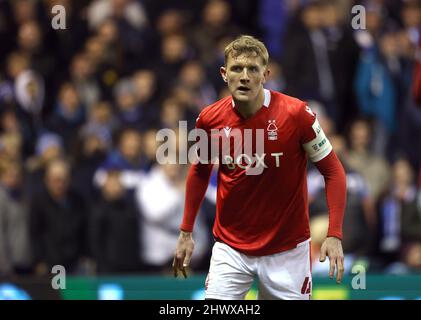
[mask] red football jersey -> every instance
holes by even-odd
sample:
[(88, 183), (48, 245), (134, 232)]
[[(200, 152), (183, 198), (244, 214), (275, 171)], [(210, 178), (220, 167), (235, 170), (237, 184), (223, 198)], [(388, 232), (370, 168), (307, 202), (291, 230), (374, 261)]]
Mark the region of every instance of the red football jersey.
[[(247, 160), (243, 157), (239, 158), (239, 165), (235, 163), (235, 150), (232, 145), (230, 150), (232, 163), (222, 164), (221, 158), (218, 173), (217, 207), (213, 233), (215, 238), (246, 254), (258, 256), (271, 254), (291, 249), (310, 237), (306, 177), (307, 152), (313, 150), (312, 161), (319, 161), (330, 153), (331, 147), (325, 136), (322, 141), (315, 139), (321, 129), (314, 114), (303, 101), (277, 92), (264, 89), (265, 97), (264, 104), (252, 117), (244, 118), (237, 110), (230, 95), (205, 108), (200, 114), (196, 126), (205, 130), (212, 136), (211, 129), (218, 129), (228, 137), (238, 128), (242, 133), (246, 129), (251, 129), (254, 133), (258, 128), (264, 130), (264, 154), (258, 155), (263, 171), (259, 174), (247, 174)], [(312, 145), (304, 149), (304, 145), (311, 141)], [(256, 153), (256, 145), (251, 148)]]

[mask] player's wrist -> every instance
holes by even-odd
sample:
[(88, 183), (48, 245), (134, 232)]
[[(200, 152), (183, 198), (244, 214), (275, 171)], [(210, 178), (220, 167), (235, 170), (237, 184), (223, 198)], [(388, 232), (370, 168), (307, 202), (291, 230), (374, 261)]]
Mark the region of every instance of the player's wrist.
[(328, 239), (333, 239), (337, 240), (341, 242), (342, 240), (340, 237), (332, 235), (329, 235), (325, 238)]
[(180, 230), (180, 236), (183, 238), (191, 238), (192, 236), (192, 232), (188, 232), (186, 231)]

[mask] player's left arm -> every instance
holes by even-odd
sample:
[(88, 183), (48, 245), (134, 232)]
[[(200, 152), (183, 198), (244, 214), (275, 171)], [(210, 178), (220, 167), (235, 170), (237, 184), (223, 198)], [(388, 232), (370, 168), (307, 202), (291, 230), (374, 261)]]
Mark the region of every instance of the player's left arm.
[(325, 181), (325, 186), (326, 198), (329, 211), (329, 225), (327, 237), (322, 245), (320, 255), (320, 261), (323, 263), (328, 255), (330, 263), (329, 273), (329, 277), (333, 278), (336, 267), (337, 273), (336, 280), (339, 284), (342, 279), (344, 271), (344, 256), (341, 242), (342, 236), (342, 225), (344, 212), (346, 201), (346, 176), (342, 165), (332, 149), (327, 156), (321, 160), (315, 163), (315, 165), (324, 177)]
[(322, 244), (320, 256), (320, 261), (324, 262), (327, 256), (329, 257), (330, 265), (329, 277), (333, 278), (336, 268), (337, 272), (336, 280), (339, 284), (342, 279), (344, 271), (344, 256), (341, 242), (342, 238), (342, 226), (344, 213), (346, 202), (346, 177), (344, 169), (340, 161), (333, 150), (331, 145), (328, 139), (325, 135), (314, 113), (307, 106), (303, 106), (300, 111), (299, 116), (302, 144), (304, 149), (312, 161), (323, 176), (325, 181), (325, 186), (326, 198), (329, 211), (329, 226), (326, 240)]

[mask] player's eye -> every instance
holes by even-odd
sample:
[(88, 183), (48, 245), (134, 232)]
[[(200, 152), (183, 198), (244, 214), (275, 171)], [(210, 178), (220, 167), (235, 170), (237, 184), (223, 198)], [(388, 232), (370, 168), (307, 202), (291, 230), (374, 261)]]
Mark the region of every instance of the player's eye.
[(243, 69), (239, 66), (234, 66), (230, 69), (234, 72), (241, 72), (242, 70)]
[(259, 69), (257, 68), (259, 67), (253, 66), (249, 68), (251, 72), (258, 72)]

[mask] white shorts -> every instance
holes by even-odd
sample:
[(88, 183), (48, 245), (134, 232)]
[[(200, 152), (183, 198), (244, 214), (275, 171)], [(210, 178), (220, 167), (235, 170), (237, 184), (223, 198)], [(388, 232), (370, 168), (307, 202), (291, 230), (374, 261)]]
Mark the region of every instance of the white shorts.
[(275, 254), (259, 257), (246, 255), (221, 242), (216, 242), (213, 248), (209, 271), (205, 285), (206, 292), (205, 299), (232, 300), (240, 300), (244, 299), (252, 284), (256, 275), (259, 279), (258, 294), (258, 300), (271, 300), (275, 299), (290, 300), (309, 300), (311, 295), (311, 269), (310, 246), (310, 238), (290, 250)]

